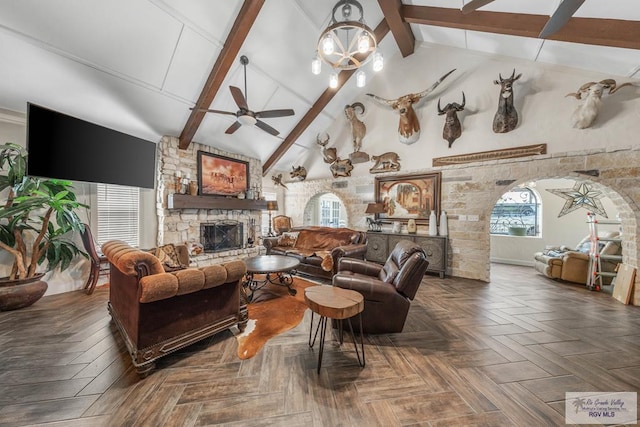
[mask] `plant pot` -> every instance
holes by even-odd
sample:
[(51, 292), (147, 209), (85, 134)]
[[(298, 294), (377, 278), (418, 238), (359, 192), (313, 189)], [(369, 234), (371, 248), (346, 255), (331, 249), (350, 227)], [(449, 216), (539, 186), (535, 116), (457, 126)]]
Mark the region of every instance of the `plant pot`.
[(12, 280), (0, 279), (0, 311), (7, 311), (14, 310), (30, 306), (41, 298), (47, 290), (48, 286), (46, 282), (40, 280), (45, 274), (39, 274), (34, 277), (26, 279)]
[(508, 228), (508, 234), (514, 236), (526, 236), (527, 227), (523, 227), (513, 226)]

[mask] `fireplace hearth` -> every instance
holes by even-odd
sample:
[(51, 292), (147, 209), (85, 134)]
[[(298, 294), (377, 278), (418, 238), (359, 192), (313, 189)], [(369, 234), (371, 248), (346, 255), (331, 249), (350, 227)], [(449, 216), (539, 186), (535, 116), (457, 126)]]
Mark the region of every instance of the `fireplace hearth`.
[(228, 221), (219, 221), (211, 223), (204, 223), (200, 224), (200, 241), (204, 248), (204, 253), (218, 252), (243, 248), (243, 223), (238, 221)]

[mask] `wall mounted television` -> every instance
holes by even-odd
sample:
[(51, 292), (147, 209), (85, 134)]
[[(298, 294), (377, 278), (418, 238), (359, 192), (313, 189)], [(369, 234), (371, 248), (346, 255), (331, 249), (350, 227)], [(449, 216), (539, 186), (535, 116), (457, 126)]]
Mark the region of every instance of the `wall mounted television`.
[(27, 122), (27, 173), (32, 176), (77, 181), (111, 184), (154, 189), (156, 144), (152, 142), (129, 135), (30, 103), (28, 103)]

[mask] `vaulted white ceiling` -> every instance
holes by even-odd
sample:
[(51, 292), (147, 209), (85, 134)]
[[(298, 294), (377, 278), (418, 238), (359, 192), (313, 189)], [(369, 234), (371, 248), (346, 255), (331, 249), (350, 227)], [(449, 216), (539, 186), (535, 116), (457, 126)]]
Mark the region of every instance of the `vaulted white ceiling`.
[[(199, 96), (242, 5), (240, 0), (23, 0), (0, 2), (0, 108), (25, 113), (28, 101), (152, 141), (158, 141), (162, 135), (180, 135)], [(267, 0), (239, 52), (250, 60), (247, 70), (247, 99), (251, 110), (293, 108), (296, 115), (263, 120), (281, 132), (277, 138), (254, 127), (242, 127), (231, 136), (223, 132), (236, 118), (208, 113), (192, 140), (266, 161), (327, 88), (329, 72), (326, 66), (318, 77), (310, 73), (310, 66), (318, 36), (327, 23), (335, 0)], [(613, 76), (640, 78), (640, 50), (587, 45), (417, 24), (410, 24), (417, 43), (437, 44), (600, 72)], [(317, 154), (314, 135), (327, 129), (336, 118), (342, 117), (342, 107), (366, 91), (349, 81), (273, 167), (283, 169), (301, 163), (306, 156)], [(640, 21), (640, 7), (635, 0), (587, 0), (574, 16)], [(529, 14), (552, 15), (560, 0), (496, 0), (481, 10)], [(232, 85), (244, 88), (242, 67), (236, 58), (210, 108), (231, 111), (238, 110), (227, 87)], [(361, 0), (367, 24), (373, 28), (384, 18), (377, 0)], [(459, 9), (465, 3), (461, 0), (404, 0), (403, 4)], [(379, 45), (387, 61), (404, 61), (390, 32)]]

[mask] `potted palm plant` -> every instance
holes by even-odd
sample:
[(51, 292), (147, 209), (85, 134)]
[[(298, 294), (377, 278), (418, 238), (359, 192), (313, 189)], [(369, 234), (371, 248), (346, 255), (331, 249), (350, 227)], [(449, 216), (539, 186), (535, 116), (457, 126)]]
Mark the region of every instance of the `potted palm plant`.
[(0, 280), (0, 312), (29, 306), (42, 297), (48, 286), (41, 278), (46, 272), (59, 268), (65, 270), (77, 254), (86, 255), (71, 239), (73, 231), (83, 232), (83, 224), (76, 212), (80, 208), (87, 206), (78, 202), (72, 190), (71, 182), (51, 179), (42, 179), (26, 175), (27, 151), (17, 144), (7, 143), (0, 145), (0, 191), (6, 192), (6, 200), (0, 208), (0, 252), (7, 252), (13, 260), (9, 276)]

